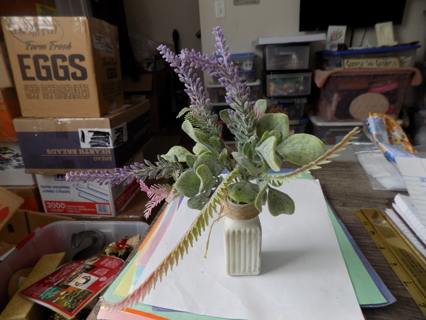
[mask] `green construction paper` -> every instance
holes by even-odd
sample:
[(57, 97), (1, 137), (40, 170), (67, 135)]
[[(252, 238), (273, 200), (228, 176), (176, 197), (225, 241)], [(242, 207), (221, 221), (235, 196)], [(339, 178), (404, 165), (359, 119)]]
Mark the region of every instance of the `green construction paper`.
[(337, 239), (342, 252), (343, 257), (348, 270), (349, 275), (357, 298), (360, 305), (379, 304), (388, 302), (382, 294), (362, 262), (343, 230), (335, 215), (329, 205), (328, 209), (333, 226), (336, 233)]

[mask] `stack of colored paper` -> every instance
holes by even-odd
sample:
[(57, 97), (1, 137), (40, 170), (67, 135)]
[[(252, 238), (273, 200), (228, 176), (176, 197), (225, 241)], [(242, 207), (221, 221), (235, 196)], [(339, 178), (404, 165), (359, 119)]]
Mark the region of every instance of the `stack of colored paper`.
[[(208, 234), (206, 230), (177, 266), (164, 277), (149, 294), (144, 301), (119, 313), (112, 313), (102, 306), (98, 319), (199, 319), (212, 317), (230, 319), (364, 319), (360, 307), (382, 306), (396, 301), (368, 264), (360, 256), (347, 234), (326, 203), (319, 182), (311, 179), (298, 179), (285, 184), (279, 188), (295, 199), (296, 209), (295, 215), (274, 217), (269, 214), (266, 207), (260, 216), (263, 230), (262, 257), (262, 270), (259, 276), (231, 277), (226, 274), (224, 267), (223, 244), (221, 220), (213, 227), (207, 258), (203, 258)], [(106, 302), (117, 302), (136, 290), (178, 242), (199, 212), (186, 207), (186, 198), (180, 203), (176, 200), (165, 208), (133, 259), (104, 295)]]

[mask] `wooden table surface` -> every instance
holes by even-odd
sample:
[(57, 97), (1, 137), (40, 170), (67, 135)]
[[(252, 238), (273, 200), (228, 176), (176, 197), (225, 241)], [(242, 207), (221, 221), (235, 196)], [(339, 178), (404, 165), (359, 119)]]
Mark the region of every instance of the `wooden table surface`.
[[(395, 303), (389, 306), (378, 308), (363, 308), (364, 317), (368, 320), (406, 320), (426, 319), (423, 314), (379, 250), (358, 219), (354, 212), (355, 210), (364, 209), (379, 209), (383, 210), (387, 208), (386, 200), (394, 198), (397, 193), (392, 191), (373, 190), (367, 176), (362, 168), (357, 161), (334, 161), (333, 163), (325, 165), (319, 170), (312, 171), (312, 175), (320, 181), (324, 194), (337, 215), (343, 222), (362, 252), (381, 278), (385, 284), (397, 300)], [(99, 303), (87, 319), (95, 320), (99, 305)]]
[(377, 190), (373, 190), (365, 172), (357, 161), (334, 161), (333, 163), (324, 165), (322, 169), (312, 171), (312, 174), (320, 181), (324, 194), (337, 215), (343, 222), (362, 252), (381, 278), (385, 284), (397, 300), (394, 304), (381, 308), (363, 309), (364, 314), (366, 319), (382, 320), (403, 319), (426, 319), (425, 317), (395, 273), (362, 225), (357, 217), (354, 213), (355, 210), (364, 209), (379, 209), (383, 210), (387, 208), (386, 199), (392, 199), (399, 192)]

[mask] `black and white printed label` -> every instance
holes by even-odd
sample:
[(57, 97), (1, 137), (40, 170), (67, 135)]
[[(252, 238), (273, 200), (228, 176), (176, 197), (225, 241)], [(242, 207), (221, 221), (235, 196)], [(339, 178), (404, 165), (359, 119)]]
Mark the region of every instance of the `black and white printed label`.
[(79, 129), (79, 133), (80, 145), (81, 148), (115, 148), (125, 143), (128, 139), (127, 127), (126, 124), (123, 124), (111, 129)]

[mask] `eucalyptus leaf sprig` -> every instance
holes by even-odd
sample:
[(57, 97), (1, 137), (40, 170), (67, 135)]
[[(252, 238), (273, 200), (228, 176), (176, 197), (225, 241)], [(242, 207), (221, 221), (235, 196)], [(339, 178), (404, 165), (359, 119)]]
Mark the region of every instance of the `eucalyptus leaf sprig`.
[[(141, 187), (151, 198), (147, 206), (146, 216), (150, 215), (155, 203), (159, 204), (162, 199), (170, 200), (180, 196), (188, 197), (188, 207), (200, 210), (222, 199), (224, 189), (228, 200), (235, 203), (254, 204), (260, 212), (266, 204), (270, 213), (275, 216), (281, 214), (294, 214), (295, 205), (291, 197), (275, 188), (296, 174), (284, 174), (271, 176), (271, 172), (279, 172), (284, 159), (301, 167), (296, 173), (308, 172), (328, 162), (334, 152), (344, 147), (344, 144), (327, 152), (322, 141), (313, 135), (303, 133), (290, 135), (288, 116), (283, 113), (265, 114), (267, 104), (265, 99), (252, 100), (249, 86), (240, 80), (237, 67), (233, 63), (224, 35), (219, 26), (212, 30), (216, 41), (216, 50), (210, 55), (186, 49), (177, 54), (164, 45), (158, 47), (159, 52), (175, 71), (183, 84), (190, 99), (190, 105), (182, 109), (178, 116), (185, 116), (181, 129), (196, 143), (191, 151), (181, 146), (173, 146), (166, 154), (158, 156), (158, 161), (153, 163), (146, 161), (110, 171), (71, 172), (66, 176), (69, 181), (94, 181), (113, 185), (138, 181)], [(212, 76), (217, 78), (226, 91), (225, 99), (229, 107), (218, 114), (213, 112), (211, 103), (200, 79), (193, 70), (197, 68), (206, 71)], [(235, 149), (230, 149), (222, 138), (222, 125), (218, 122), (219, 118), (224, 122), (235, 138)], [(157, 185), (151, 188), (146, 185), (146, 180), (157, 180), (162, 178), (172, 179), (171, 184)], [(353, 132), (344, 140), (346, 145), (356, 132)], [(228, 172), (231, 180), (224, 179), (223, 172)], [(221, 189), (220, 195), (218, 191), (219, 185)]]
[[(260, 213), (265, 206), (273, 217), (282, 214), (292, 214), (296, 211), (293, 198), (276, 188), (285, 182), (326, 164), (342, 150), (359, 131), (356, 127), (338, 144), (327, 151), (322, 141), (313, 135), (303, 133), (291, 134), (288, 116), (283, 113), (265, 113), (267, 104), (265, 99), (254, 100), (246, 83), (239, 81), (238, 68), (234, 66), (224, 35), (219, 26), (212, 30), (216, 41), (216, 50), (210, 55), (184, 49), (177, 55), (164, 45), (158, 47), (159, 52), (175, 71), (183, 84), (190, 99), (190, 105), (182, 109), (178, 116), (185, 116), (181, 129), (196, 143), (191, 151), (179, 145), (173, 147), (165, 154), (158, 156), (158, 161), (153, 163), (146, 161), (110, 171), (71, 172), (66, 175), (67, 180), (88, 182), (93, 181), (114, 185), (122, 183), (126, 184), (136, 180), (150, 199), (146, 206), (145, 217), (149, 216), (155, 206), (165, 200), (169, 202), (177, 197), (184, 196), (188, 198), (187, 204), (189, 208), (198, 209), (199, 213), (181, 239), (172, 250), (140, 286), (137, 290), (122, 300), (114, 303), (104, 302), (106, 306), (114, 310), (119, 310), (144, 298), (167, 273), (176, 265), (209, 224), (216, 213), (216, 222), (221, 216), (221, 208), (226, 201), (242, 204), (253, 204)], [(215, 114), (202, 82), (193, 70), (198, 68), (217, 78), (226, 91), (225, 101), (230, 107)], [(218, 122), (219, 117), (235, 137), (235, 148), (230, 148), (222, 138), (222, 125)], [(294, 172), (279, 173), (284, 159), (299, 166)], [(172, 183), (148, 185), (147, 180), (157, 180), (161, 178), (170, 178)]]

